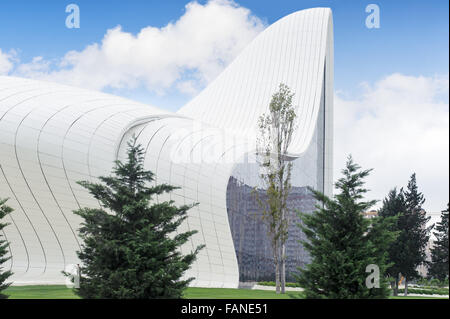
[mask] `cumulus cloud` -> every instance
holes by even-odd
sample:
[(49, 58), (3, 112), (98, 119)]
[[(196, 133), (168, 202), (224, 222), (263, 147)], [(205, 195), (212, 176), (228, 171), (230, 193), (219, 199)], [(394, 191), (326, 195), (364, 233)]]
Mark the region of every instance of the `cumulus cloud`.
[[(70, 51), (58, 60), (49, 60), (37, 55), (29, 63), (19, 63), (16, 52), (0, 51), (0, 73), (43, 79), (96, 89), (132, 89), (144, 86), (150, 91), (160, 93), (172, 88), (184, 94), (195, 94), (222, 71), (256, 35), (265, 28), (265, 23), (255, 16), (247, 9), (229, 0), (211, 0), (202, 5), (194, 1), (187, 4), (185, 12), (179, 19), (161, 28), (147, 26), (135, 34), (124, 31), (121, 26), (108, 30), (101, 41), (90, 45), (80, 51)], [(436, 212), (444, 208), (448, 199), (449, 130), (448, 77), (419, 77), (393, 74), (373, 84), (363, 83), (363, 94), (356, 98), (349, 98), (338, 92), (335, 98), (335, 179), (339, 176), (347, 155), (352, 154), (357, 162), (365, 168), (374, 168), (367, 185), (371, 190), (369, 197), (382, 200), (393, 186), (405, 186), (410, 175), (416, 171), (419, 186), (427, 198), (425, 209)]]
[(16, 52), (14, 51), (7, 52), (3, 52), (0, 47), (0, 75), (5, 75), (9, 73), (12, 69), (14, 65), (16, 54)]
[(19, 65), (14, 74), (27, 77), (43, 79), (100, 90), (106, 88), (120, 89), (124, 88), (131, 89), (142, 86), (154, 92), (160, 93), (172, 86), (184, 93), (193, 94), (218, 75), (223, 69), (265, 26), (260, 19), (252, 15), (250, 11), (229, 0), (211, 0), (203, 5), (194, 1), (187, 4), (185, 12), (178, 20), (161, 28), (149, 26), (142, 29), (136, 35), (125, 31), (119, 26), (108, 30), (100, 43), (91, 44), (81, 51), (69, 51), (59, 62), (48, 61), (41, 57), (35, 57), (31, 62)]
[(366, 184), (372, 191), (367, 195), (373, 199), (382, 200), (391, 188), (405, 186), (411, 174), (416, 171), (419, 189), (425, 194), (426, 200), (424, 207), (428, 212), (438, 212), (447, 206), (449, 190), (449, 117), (448, 91), (449, 83), (448, 76), (422, 77), (407, 76), (400, 74), (392, 74), (372, 85), (365, 83), (363, 93), (356, 99), (342, 98), (342, 94), (335, 94), (335, 178), (340, 176), (340, 171), (344, 166), (347, 154), (352, 154), (356, 162), (364, 168), (375, 168)]

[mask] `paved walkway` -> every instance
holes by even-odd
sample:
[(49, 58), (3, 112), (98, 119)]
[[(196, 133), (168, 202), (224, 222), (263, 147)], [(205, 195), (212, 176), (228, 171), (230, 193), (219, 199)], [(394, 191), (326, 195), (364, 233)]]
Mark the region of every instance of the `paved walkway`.
[[(270, 290), (274, 291), (276, 287), (272, 286), (268, 286), (258, 285), (257, 284), (248, 288), (248, 289), (257, 290)], [(445, 298), (449, 298), (449, 295), (439, 295), (435, 294), (431, 295), (417, 294), (409, 293), (408, 296), (415, 297), (413, 296), (424, 297), (428, 297)], [(305, 290), (303, 288), (291, 287), (286, 287), (286, 291), (301, 291)], [(403, 293), (399, 293), (398, 297), (399, 296), (400, 297), (404, 295)]]
[[(445, 298), (449, 298), (449, 295), (441, 295), (435, 294), (431, 295), (419, 294), (411, 294), (413, 293), (409, 294), (408, 292), (408, 296), (413, 296), (424, 297), (428, 297)], [(404, 296), (404, 294), (399, 294), (399, 296)]]
[[(255, 285), (249, 289), (256, 290), (274, 290), (276, 289), (275, 286), (268, 286), (258, 285)], [(302, 291), (305, 289), (298, 287), (285, 287), (285, 290), (288, 291)]]

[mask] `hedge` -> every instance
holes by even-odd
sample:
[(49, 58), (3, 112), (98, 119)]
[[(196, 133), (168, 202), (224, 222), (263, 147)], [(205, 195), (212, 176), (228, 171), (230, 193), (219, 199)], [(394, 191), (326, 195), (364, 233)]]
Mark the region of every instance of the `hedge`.
[[(275, 282), (271, 281), (264, 281), (262, 282), (258, 282), (258, 285), (267, 286), (275, 286)], [(287, 282), (286, 285), (286, 287), (301, 288), (301, 286), (297, 283)]]
[[(447, 289), (425, 289), (409, 288), (408, 291), (408, 293), (415, 294), (434, 295), (432, 294), (441, 295), (447, 295), (449, 294), (449, 290)], [(404, 293), (404, 289), (398, 289), (399, 293)]]

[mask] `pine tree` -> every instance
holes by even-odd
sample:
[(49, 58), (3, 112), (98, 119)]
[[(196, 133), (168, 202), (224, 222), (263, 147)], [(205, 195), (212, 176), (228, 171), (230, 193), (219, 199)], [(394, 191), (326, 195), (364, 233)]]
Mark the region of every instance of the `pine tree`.
[(431, 262), (429, 267), (428, 276), (431, 278), (436, 278), (443, 282), (449, 275), (449, 203), (446, 210), (441, 211), (441, 218), (440, 222), (436, 225), (436, 232), (434, 232), (436, 239), (433, 246), (431, 250)]
[(395, 228), (398, 218), (397, 216), (391, 216), (389, 217), (377, 217), (371, 220), (371, 224), (368, 233), (367, 238), (372, 246), (372, 254), (375, 258), (375, 264), (379, 267), (380, 277), (380, 289), (370, 289), (370, 298), (386, 298), (391, 292), (389, 285), (389, 271), (394, 265), (390, 260), (390, 247), (396, 240), (400, 233)]
[[(12, 275), (12, 271), (4, 271), (2, 265), (11, 258), (6, 256), (8, 253), (7, 249), (9, 244), (6, 240), (2, 239), (2, 235), (0, 233), (0, 299), (8, 298), (8, 296), (2, 293), (5, 289), (9, 287), (10, 283), (6, 283), (6, 280)], [(12, 208), (5, 204), (8, 199), (0, 199), (0, 221), (8, 214), (12, 212)], [(0, 223), (0, 232), (2, 232), (4, 228), (9, 224), (5, 223)]]
[(385, 273), (394, 281), (394, 296), (398, 296), (399, 275), (406, 266), (404, 262), (405, 260), (405, 248), (408, 237), (406, 232), (404, 231), (406, 223), (405, 213), (407, 208), (406, 205), (404, 192), (402, 188), (399, 191), (395, 188), (388, 193), (387, 197), (383, 200), (383, 204), (377, 214), (382, 218), (389, 218), (396, 217), (396, 221), (389, 230), (398, 232), (398, 237), (390, 245), (388, 249), (388, 260), (390, 265)]
[[(339, 193), (332, 198), (312, 189), (314, 196), (322, 205), (317, 205), (317, 210), (310, 215), (301, 213), (302, 225), (299, 225), (307, 237), (302, 243), (311, 256), (312, 261), (303, 269), (299, 269), (300, 273), (297, 277), (300, 284), (305, 290), (306, 298), (385, 298), (389, 293), (383, 274), (386, 268), (387, 248), (395, 238), (395, 234), (386, 230), (391, 226), (392, 220), (377, 219), (373, 221), (364, 218), (362, 213), (368, 210), (376, 201), (363, 201), (364, 195), (368, 190), (364, 188), (364, 180), (369, 174), (371, 170), (362, 170), (349, 156), (346, 167), (342, 172), (344, 176), (337, 181), (335, 186)], [(369, 289), (366, 285), (366, 267), (373, 264), (378, 265), (380, 270), (380, 287)]]
[(388, 269), (388, 273), (394, 280), (394, 295), (397, 295), (399, 277), (404, 275), (405, 281), (405, 295), (407, 295), (408, 285), (409, 280), (420, 277), (416, 267), (426, 262), (426, 256), (425, 249), (428, 242), (430, 232), (433, 226), (426, 227), (430, 217), (426, 217), (425, 211), (421, 208), (426, 199), (418, 190), (416, 179), (416, 175), (412, 174), (407, 186), (406, 192), (402, 188), (398, 194), (395, 189), (391, 191), (385, 199), (379, 213), (381, 217), (398, 216), (397, 222), (393, 230), (400, 232), (396, 241), (392, 243), (389, 249), (389, 261), (393, 265)]
[(183, 291), (194, 278), (181, 279), (184, 273), (191, 265), (202, 246), (196, 247), (194, 251), (186, 255), (182, 255), (179, 249), (196, 231), (176, 233), (177, 228), (187, 217), (187, 211), (195, 205), (175, 206), (173, 201), (156, 203), (153, 196), (173, 191), (176, 187), (165, 184), (148, 186), (154, 179), (153, 173), (143, 169), (144, 151), (134, 138), (128, 145), (128, 162), (116, 161), (112, 176), (98, 178), (102, 183), (79, 182), (100, 202), (102, 207), (97, 209), (83, 208), (75, 212), (84, 219), (80, 231), (80, 236), (84, 242), (78, 256), (82, 263), (80, 270), (80, 286), (75, 293), (84, 298), (139, 298), (181, 298)]
[(422, 206), (425, 201), (424, 195), (418, 191), (415, 172), (410, 177), (405, 194), (405, 203), (406, 207), (405, 214), (405, 221), (403, 230), (406, 238), (405, 245), (403, 249), (403, 263), (405, 267), (402, 270), (402, 274), (405, 278), (405, 296), (408, 292), (408, 282), (410, 279), (419, 278), (420, 276), (416, 268), (422, 264), (426, 264), (426, 247), (429, 241), (431, 231), (434, 225), (427, 227), (427, 224), (431, 217), (427, 217), (425, 212), (422, 208)]

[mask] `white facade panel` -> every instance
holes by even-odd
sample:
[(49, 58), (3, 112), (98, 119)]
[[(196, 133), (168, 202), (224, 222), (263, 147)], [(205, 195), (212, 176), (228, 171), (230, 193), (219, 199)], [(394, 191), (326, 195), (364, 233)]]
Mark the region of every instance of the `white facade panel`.
[(238, 264), (227, 214), (227, 187), (231, 173), (239, 160), (254, 151), (257, 119), (267, 108), (273, 93), (282, 81), (295, 92), (294, 104), (298, 115), (298, 128), (290, 152), (294, 157), (303, 155), (311, 142), (317, 123), (321, 100), (325, 105), (325, 157), (324, 164), (325, 192), (331, 195), (332, 183), (333, 61), (332, 11), (324, 7), (296, 12), (281, 19), (269, 27), (252, 41), (248, 46), (211, 84), (176, 114), (111, 95), (42, 81), (0, 76), (0, 197), (9, 197), (8, 204), (16, 210), (6, 218), (10, 223), (3, 233), (10, 243), (11, 260), (7, 263), (14, 273), (12, 280), (18, 283), (64, 283), (61, 272), (66, 265), (79, 263), (75, 253), (81, 244), (76, 232), (82, 220), (71, 212), (83, 206), (98, 207), (98, 202), (76, 182), (80, 180), (95, 181), (98, 176), (110, 174), (114, 159), (125, 159), (127, 142), (134, 133), (146, 151), (145, 168), (155, 173), (155, 183), (167, 183), (181, 187), (170, 194), (159, 196), (156, 200), (160, 201), (172, 199), (179, 205), (200, 203), (188, 212), (188, 218), (177, 231), (194, 230), (198, 231), (181, 250), (185, 253), (191, 251), (196, 245), (207, 244), (185, 277), (196, 277), (193, 286), (216, 287), (237, 287), (239, 282)]

